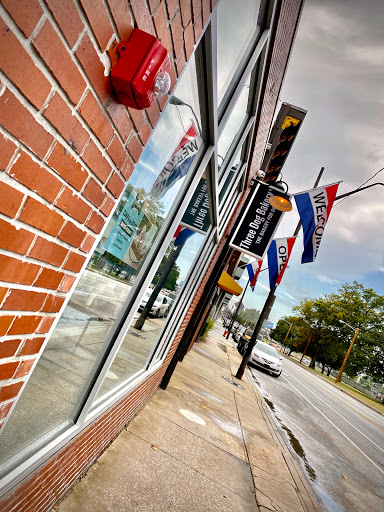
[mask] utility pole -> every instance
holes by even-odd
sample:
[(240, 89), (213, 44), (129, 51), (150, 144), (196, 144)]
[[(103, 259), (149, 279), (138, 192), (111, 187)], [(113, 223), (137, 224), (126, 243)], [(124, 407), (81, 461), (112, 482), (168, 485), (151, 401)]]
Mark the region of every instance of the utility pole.
[[(264, 320), (264, 316), (270, 311), (275, 300), (275, 293), (277, 286), (275, 286), (269, 293), (251, 338), (249, 341), (246, 349), (241, 363), (235, 377), (241, 380), (243, 376), (249, 358), (256, 343), (256, 341)], [(324, 167), (322, 167), (319, 173), (315, 182), (314, 187), (315, 189), (317, 187), (324, 171)], [(300, 230), (301, 226), (301, 222), (300, 220), (294, 232), (293, 237), (297, 236)]]
[(336, 384), (340, 379), (342, 375), (343, 371), (345, 365), (349, 355), (351, 351), (357, 336), (360, 328), (360, 326), (356, 328), (355, 333), (349, 347), (337, 377), (335, 381)]
[(315, 327), (314, 329), (313, 327), (309, 338), (300, 360), (300, 363), (302, 363), (302, 361), (305, 355), (311, 341), (313, 337), (315, 331)]
[(288, 338), (290, 331), (292, 327), (293, 323), (290, 323), (290, 325), (284, 340), (283, 344), (280, 349), (280, 352), (282, 352), (282, 350), (284, 347)]

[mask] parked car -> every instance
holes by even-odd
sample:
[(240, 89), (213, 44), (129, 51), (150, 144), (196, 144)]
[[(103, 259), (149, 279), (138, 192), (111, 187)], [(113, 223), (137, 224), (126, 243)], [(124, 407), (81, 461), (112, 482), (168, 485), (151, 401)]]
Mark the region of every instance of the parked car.
[(249, 363), (256, 366), (264, 369), (268, 371), (273, 376), (277, 378), (281, 375), (282, 371), (282, 359), (276, 349), (270, 345), (265, 343), (261, 341), (258, 341), (252, 351), (251, 355), (249, 359)]
[[(150, 311), (150, 314), (159, 318), (167, 316), (171, 307), (173, 300), (166, 296), (161, 293), (159, 293)], [(148, 289), (145, 293), (143, 298), (139, 307), (139, 311), (140, 313), (147, 303), (152, 293), (153, 289)]]
[(243, 336), (247, 341), (251, 338), (253, 331), (250, 329), (244, 329), (244, 328), (240, 331), (234, 332), (232, 336), (235, 342), (238, 343)]

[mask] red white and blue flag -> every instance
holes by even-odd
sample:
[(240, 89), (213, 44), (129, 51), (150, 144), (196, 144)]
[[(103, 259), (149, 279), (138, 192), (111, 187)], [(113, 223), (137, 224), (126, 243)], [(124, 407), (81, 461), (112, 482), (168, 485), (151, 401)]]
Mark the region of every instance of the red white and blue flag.
[(284, 273), (288, 263), (296, 237), (292, 237), (288, 238), (282, 238), (274, 239), (271, 243), (267, 253), (268, 257), (269, 278), (270, 282), (270, 288), (272, 289), (281, 282)]
[(182, 244), (183, 243), (195, 233), (195, 231), (185, 227), (183, 227), (179, 225), (173, 237), (174, 239), (174, 247), (176, 247)]
[(257, 260), (254, 262), (250, 263), (246, 265), (248, 272), (250, 284), (252, 291), (254, 291), (259, 273), (260, 273), (262, 264), (262, 260)]
[(337, 193), (338, 187), (340, 182), (297, 194), (294, 196), (302, 224), (304, 236), (304, 250), (302, 256), (302, 263), (314, 262), (316, 258), (328, 219)]
[(197, 134), (194, 124), (191, 125), (182, 138), (158, 177), (152, 186), (151, 191), (154, 198), (161, 199), (166, 193), (176, 182), (185, 176), (188, 172), (201, 144), (201, 139)]

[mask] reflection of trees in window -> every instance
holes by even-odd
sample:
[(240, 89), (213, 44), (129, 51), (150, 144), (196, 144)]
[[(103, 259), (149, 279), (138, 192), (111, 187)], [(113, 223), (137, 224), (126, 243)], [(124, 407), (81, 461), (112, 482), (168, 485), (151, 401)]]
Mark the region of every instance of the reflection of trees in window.
[[(178, 265), (174, 263), (166, 279), (163, 284), (163, 288), (170, 291), (175, 291), (177, 287), (177, 281), (180, 275), (180, 269)], [(165, 255), (162, 260), (161, 264), (152, 281), (153, 284), (157, 284), (161, 275), (161, 270), (165, 262), (168, 258), (173, 248), (173, 243), (171, 243), (167, 250)]]

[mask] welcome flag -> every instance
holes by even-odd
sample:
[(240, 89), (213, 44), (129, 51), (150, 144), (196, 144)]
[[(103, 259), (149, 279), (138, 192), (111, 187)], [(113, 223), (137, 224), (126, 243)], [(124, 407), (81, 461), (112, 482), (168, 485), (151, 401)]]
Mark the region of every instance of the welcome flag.
[(254, 290), (258, 276), (261, 270), (262, 262), (262, 260), (257, 260), (257, 261), (247, 264), (246, 267), (248, 271), (249, 278), (250, 284), (253, 292)]
[(337, 193), (338, 187), (340, 182), (297, 194), (294, 196), (302, 224), (304, 236), (304, 250), (302, 256), (302, 263), (314, 262), (316, 258), (328, 219)]
[(182, 138), (158, 177), (152, 186), (151, 191), (154, 198), (161, 199), (166, 193), (177, 181), (186, 176), (197, 153), (201, 143), (201, 139), (197, 134), (195, 127), (192, 123), (191, 125)]
[(288, 238), (284, 238), (274, 239), (271, 243), (267, 253), (268, 257), (269, 278), (270, 282), (270, 288), (272, 289), (281, 282), (284, 273), (288, 263), (296, 237), (292, 237)]

